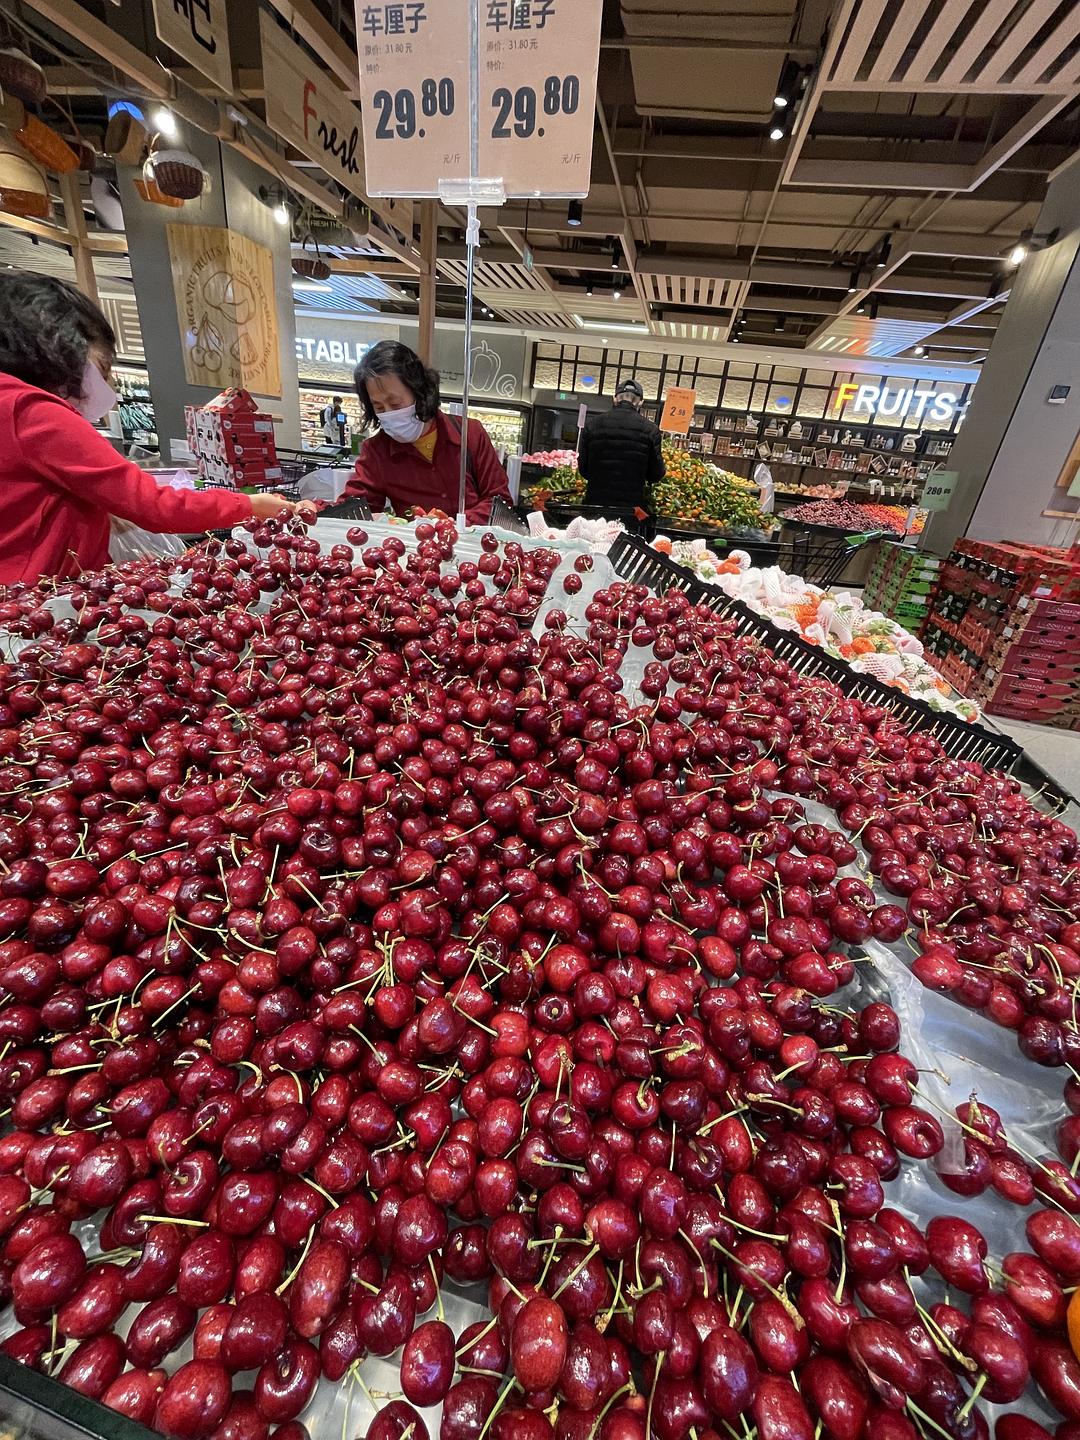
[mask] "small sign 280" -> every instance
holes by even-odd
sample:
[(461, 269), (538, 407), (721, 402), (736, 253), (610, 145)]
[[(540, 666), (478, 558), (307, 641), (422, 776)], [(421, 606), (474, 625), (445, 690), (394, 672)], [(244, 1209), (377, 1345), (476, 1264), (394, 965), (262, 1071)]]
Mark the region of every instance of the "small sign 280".
[(921, 508), (933, 511), (944, 511), (948, 508), (953, 496), (960, 473), (956, 471), (941, 470), (931, 474), (926, 482), (920, 502)]

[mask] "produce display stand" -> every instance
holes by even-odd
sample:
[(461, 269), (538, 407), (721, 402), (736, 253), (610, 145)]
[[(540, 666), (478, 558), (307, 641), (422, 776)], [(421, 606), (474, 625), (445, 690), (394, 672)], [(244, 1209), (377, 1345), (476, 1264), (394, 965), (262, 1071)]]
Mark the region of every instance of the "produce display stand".
[(756, 566), (763, 568), (780, 564), (782, 546), (779, 539), (753, 539), (719, 528), (688, 527), (662, 518), (657, 519), (657, 529), (659, 534), (676, 541), (692, 541), (704, 540), (709, 548), (723, 555), (736, 549), (746, 552)]
[(851, 670), (848, 665), (778, 626), (632, 536), (618, 536), (608, 557), (620, 578), (656, 589), (679, 589), (694, 601), (735, 622), (738, 633), (755, 638), (804, 676), (823, 676), (852, 698), (884, 707), (906, 726), (933, 734), (950, 756), (1011, 773), (1041, 796), (1054, 813), (1061, 814), (1078, 801), (1041, 768), (1014, 739), (984, 725), (973, 725), (937, 711), (899, 690)]
[[(1053, 1149), (1053, 1134), (1065, 1111), (1060, 1091), (1064, 1071), (1044, 1069), (1024, 1059), (989, 1019), (927, 989), (910, 973), (910, 956), (902, 945), (870, 940), (850, 951), (857, 964), (855, 979), (830, 1001), (835, 1007), (864, 1006), (878, 999), (891, 1005), (902, 1023), (903, 1051), (921, 1071), (920, 1089), (941, 1115), (948, 1141), (933, 1164), (911, 1163), (886, 1187), (887, 1203), (924, 1223), (937, 1214), (961, 1214), (981, 1229), (994, 1260), (1022, 1244), (1024, 1210), (1003, 1203), (991, 1193), (962, 1199), (942, 1180), (960, 1172), (964, 1136), (949, 1112), (971, 1094), (998, 1109), (1011, 1139), (1033, 1154)], [(1021, 775), (1023, 751), (1016, 743), (981, 726), (964, 724), (861, 675), (768, 621), (633, 536), (620, 535), (606, 558), (600, 556), (572, 604), (553, 583), (536, 620), (543, 629), (543, 610), (555, 604), (569, 612), (572, 623), (596, 591), (616, 577), (663, 593), (674, 588), (733, 624), (737, 634), (765, 645), (804, 678), (825, 677), (849, 696), (885, 707), (904, 724), (934, 735), (950, 756)], [(13, 1434), (24, 1440), (151, 1440), (153, 1432), (0, 1354), (0, 1404)], [(371, 1412), (356, 1389), (323, 1383), (301, 1418), (314, 1440), (364, 1435)], [(454, 1333), (484, 1313), (479, 1290), (444, 1281), (443, 1300)], [(322, 514), (311, 532), (323, 548), (342, 543), (347, 522), (363, 518), (364, 501), (349, 501)], [(1052, 1427), (1055, 1422), (1032, 1386), (1004, 1409), (983, 1403), (988, 1417), (1020, 1413)], [(384, 1395), (397, 1389), (395, 1359), (367, 1358), (363, 1370), (370, 1389)], [(943, 1297), (943, 1286), (929, 1275), (912, 1284), (925, 1306)], [(399, 534), (409, 547), (417, 542), (413, 528), (375, 520), (372, 535)], [(836, 825), (836, 816), (813, 800), (804, 803), (808, 821)], [(484, 530), (478, 526), (461, 537), (459, 554), (479, 553)], [(533, 541), (527, 537), (520, 543), (562, 550), (567, 558), (584, 550), (571, 542)], [(437, 1409), (421, 1410), (432, 1437), (439, 1433)], [(632, 674), (644, 650), (627, 655), (626, 676), (633, 690)], [(1066, 792), (1048, 787), (1049, 797), (1062, 807), (1073, 800)], [(863, 872), (852, 865), (845, 870), (853, 878)], [(173, 1358), (188, 1359), (187, 1345)], [(10, 1310), (1, 1333), (9, 1333)], [(251, 546), (251, 535), (236, 531)]]
[(594, 506), (577, 503), (560, 504), (554, 495), (555, 503), (548, 502), (544, 509), (545, 518), (554, 526), (564, 528), (574, 519), (619, 521), (630, 534), (650, 536), (656, 533), (660, 523), (649, 517), (643, 520), (636, 515), (632, 507)]

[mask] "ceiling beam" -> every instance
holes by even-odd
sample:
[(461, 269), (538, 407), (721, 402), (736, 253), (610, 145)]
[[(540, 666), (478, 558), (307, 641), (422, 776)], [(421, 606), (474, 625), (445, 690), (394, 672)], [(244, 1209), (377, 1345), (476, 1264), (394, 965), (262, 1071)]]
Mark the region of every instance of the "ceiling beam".
[(971, 187), (974, 168), (960, 164), (942, 164), (861, 159), (857, 160), (817, 159), (799, 159), (784, 182), (789, 185), (811, 188), (856, 190), (861, 192), (886, 190), (939, 191), (964, 191)]
[(752, 39), (740, 40), (727, 38), (700, 36), (667, 36), (663, 35), (643, 36), (635, 35), (601, 40), (601, 50), (632, 50), (642, 48), (669, 48), (702, 50), (707, 49), (721, 50), (727, 53), (747, 52), (755, 55), (772, 54), (804, 60), (812, 60), (819, 54), (817, 47), (806, 45), (795, 45), (784, 43), (760, 43)]
[(381, 277), (410, 281), (416, 278), (415, 273), (410, 267), (381, 260), (358, 257), (343, 257), (323, 256), (334, 273), (345, 275), (369, 274)]
[(640, 274), (651, 274), (733, 280), (811, 288), (846, 289), (850, 271), (845, 268), (759, 261), (751, 267), (749, 262), (736, 259), (706, 259), (693, 256), (663, 254), (658, 256), (644, 255), (638, 258)]
[(42, 240), (70, 249), (74, 243), (74, 238), (68, 231), (42, 221), (5, 212), (0, 212), (0, 225), (16, 230)]
[[(870, 80), (854, 80), (822, 87), (827, 91), (880, 96), (886, 94), (901, 96), (918, 94), (957, 95), (957, 87), (941, 81), (914, 81), (901, 79), (882, 85)], [(971, 93), (985, 96), (1017, 94), (1017, 86), (1012, 82), (1001, 81), (997, 82), (979, 82), (976, 86), (964, 87), (963, 93)], [(1022, 93), (1026, 95), (1060, 95), (1069, 88), (1068, 84), (1060, 81), (1024, 85)]]
[(954, 277), (927, 276), (915, 274), (903, 270), (892, 273), (886, 280), (872, 287), (878, 294), (900, 294), (952, 298), (967, 300), (975, 297), (982, 298), (986, 295), (987, 280), (965, 279)]
[(323, 61), (351, 98), (359, 98), (359, 63), (357, 55), (311, 0), (268, 0), (271, 6)]

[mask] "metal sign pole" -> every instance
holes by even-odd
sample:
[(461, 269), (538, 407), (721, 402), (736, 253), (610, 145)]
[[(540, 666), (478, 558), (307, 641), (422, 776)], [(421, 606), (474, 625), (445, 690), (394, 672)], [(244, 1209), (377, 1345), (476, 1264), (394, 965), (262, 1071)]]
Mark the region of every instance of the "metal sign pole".
[[(544, 6), (480, 0), (439, 0), (438, 5), (408, 5), (408, 44), (388, 37), (392, 6), (369, 6), (357, 0), (357, 35), (363, 41), (360, 59), (366, 188), (372, 196), (438, 195), (445, 206), (467, 210), (467, 279), (458, 524), (464, 527), (467, 511), (468, 447), (476, 252), (480, 242), (479, 209), (501, 207), (509, 194), (537, 198), (583, 198), (589, 188), (602, 0), (546, 0)], [(461, 99), (469, 89), (468, 132)], [(482, 178), (482, 167), (502, 172), (496, 177)], [(481, 97), (482, 74), (492, 81)], [(461, 53), (467, 35), (468, 55)]]
[(472, 367), (473, 308), (475, 258), (479, 235), (479, 221), (475, 200), (468, 203), (466, 306), (462, 412), (462, 433), (458, 521), (459, 531), (464, 529), (466, 524), (466, 492), (468, 468), (468, 433)]

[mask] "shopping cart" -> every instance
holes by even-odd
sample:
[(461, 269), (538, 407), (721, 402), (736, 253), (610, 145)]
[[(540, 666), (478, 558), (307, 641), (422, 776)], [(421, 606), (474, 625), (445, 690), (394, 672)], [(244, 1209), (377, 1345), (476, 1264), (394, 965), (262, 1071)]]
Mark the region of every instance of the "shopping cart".
[(851, 532), (834, 527), (810, 524), (781, 518), (783, 522), (781, 549), (791, 548), (780, 561), (783, 568), (826, 590), (838, 582), (856, 551), (868, 542), (893, 535), (887, 531)]
[(299, 486), (305, 476), (317, 470), (325, 469), (330, 462), (327, 454), (319, 454), (309, 451), (283, 449), (279, 447), (277, 451), (278, 464), (281, 471), (281, 481), (260, 488), (278, 493), (293, 501), (301, 498)]

